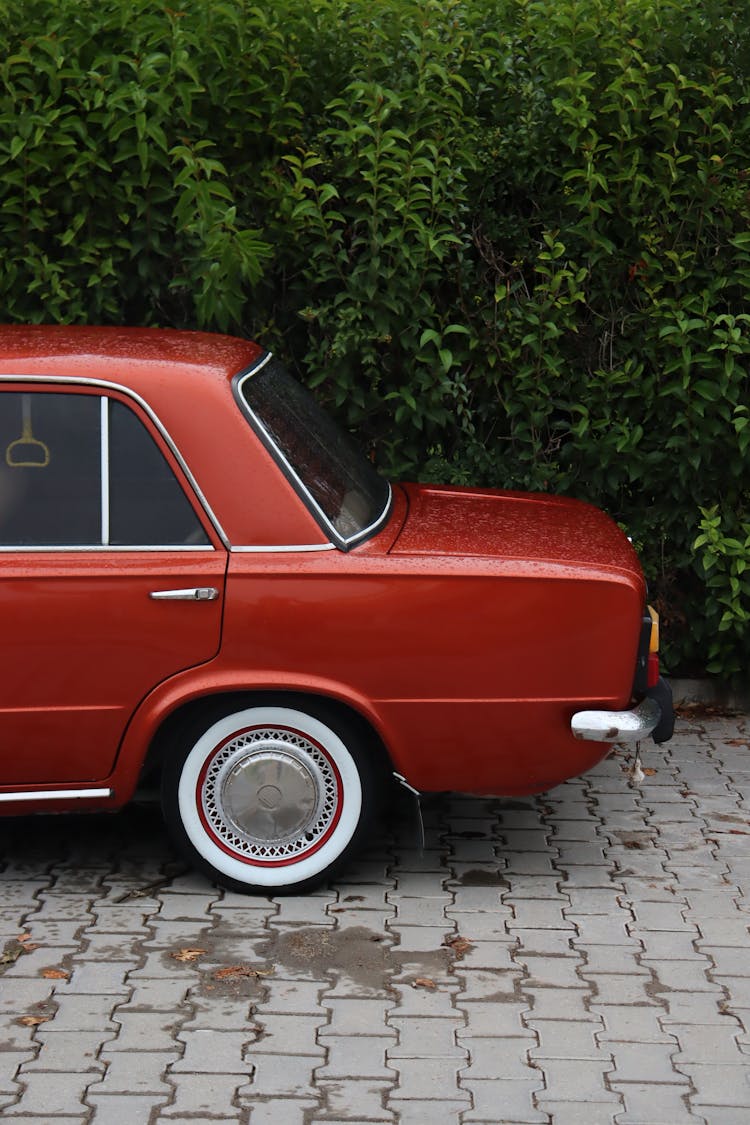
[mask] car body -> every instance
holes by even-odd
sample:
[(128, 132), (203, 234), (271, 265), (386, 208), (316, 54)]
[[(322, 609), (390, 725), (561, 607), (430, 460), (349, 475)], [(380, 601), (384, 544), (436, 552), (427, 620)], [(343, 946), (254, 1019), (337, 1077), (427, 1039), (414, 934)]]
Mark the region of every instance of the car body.
[(0, 583), (5, 642), (0, 660), (0, 814), (117, 808), (130, 800), (144, 774), (159, 766), (165, 815), (177, 840), (199, 867), (230, 888), (279, 892), (306, 888), (329, 876), (367, 829), (388, 773), (418, 791), (455, 790), (503, 795), (538, 793), (595, 765), (617, 741), (671, 735), (671, 701), (658, 673), (657, 630), (647, 610), (645, 581), (634, 550), (613, 521), (590, 505), (558, 497), (416, 484), (388, 485), (268, 352), (248, 341), (203, 333), (117, 328), (11, 327), (0, 329)]

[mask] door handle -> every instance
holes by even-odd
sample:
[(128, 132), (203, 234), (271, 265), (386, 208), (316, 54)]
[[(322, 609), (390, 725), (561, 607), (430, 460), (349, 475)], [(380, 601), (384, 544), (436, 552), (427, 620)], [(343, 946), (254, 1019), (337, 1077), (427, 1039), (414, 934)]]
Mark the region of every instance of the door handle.
[(207, 601), (211, 601), (216, 600), (219, 596), (219, 592), (217, 588), (213, 587), (200, 587), (194, 588), (151, 591), (149, 597), (154, 600)]

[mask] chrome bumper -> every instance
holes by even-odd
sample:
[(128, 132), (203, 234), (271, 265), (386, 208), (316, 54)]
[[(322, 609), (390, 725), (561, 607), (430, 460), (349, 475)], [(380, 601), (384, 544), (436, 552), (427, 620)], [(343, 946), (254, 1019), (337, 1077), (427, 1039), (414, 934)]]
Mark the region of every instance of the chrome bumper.
[(623, 711), (589, 710), (577, 712), (571, 719), (571, 731), (576, 739), (604, 742), (636, 742), (649, 736), (659, 724), (662, 714), (661, 706), (654, 698), (645, 697), (633, 710)]

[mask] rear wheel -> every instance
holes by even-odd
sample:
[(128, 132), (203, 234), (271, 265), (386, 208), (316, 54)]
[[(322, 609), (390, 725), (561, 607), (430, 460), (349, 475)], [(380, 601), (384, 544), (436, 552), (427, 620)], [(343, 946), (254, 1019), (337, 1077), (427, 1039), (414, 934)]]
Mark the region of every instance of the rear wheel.
[(162, 780), (162, 803), (166, 820), (177, 841), (193, 862), (214, 880), (234, 890), (272, 894), (307, 890), (329, 877), (359, 842), (367, 827), (380, 785), (373, 759), (358, 743), (354, 733), (336, 719), (336, 727), (311, 713), (286, 706), (259, 705), (220, 716), (166, 762)]

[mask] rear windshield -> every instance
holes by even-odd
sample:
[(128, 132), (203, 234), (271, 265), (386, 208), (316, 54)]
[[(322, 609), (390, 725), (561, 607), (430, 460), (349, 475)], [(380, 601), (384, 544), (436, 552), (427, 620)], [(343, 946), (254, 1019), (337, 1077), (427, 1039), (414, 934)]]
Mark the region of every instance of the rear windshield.
[(280, 362), (271, 357), (262, 365), (236, 379), (236, 390), (254, 425), (317, 519), (340, 545), (351, 545), (377, 529), (387, 514), (390, 502), (390, 486), (376, 471), (346, 430), (342, 429), (318, 404), (309, 391), (290, 376)]

